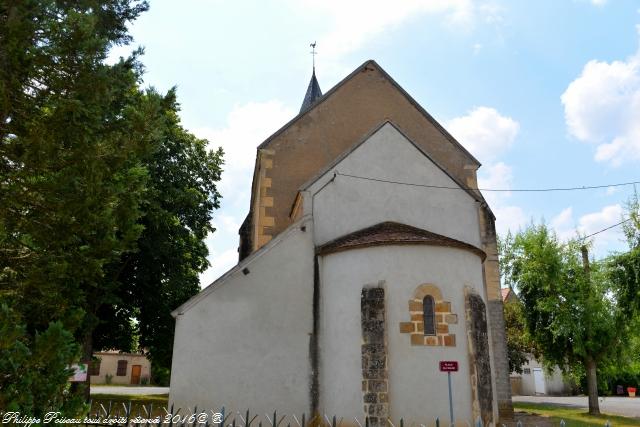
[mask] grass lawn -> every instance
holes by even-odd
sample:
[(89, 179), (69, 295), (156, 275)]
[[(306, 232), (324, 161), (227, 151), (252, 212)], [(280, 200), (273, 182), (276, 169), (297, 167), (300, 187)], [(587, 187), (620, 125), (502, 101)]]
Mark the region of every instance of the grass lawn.
[(573, 407), (534, 403), (514, 402), (514, 409), (548, 417), (552, 419), (554, 425), (559, 425), (560, 420), (564, 420), (567, 427), (579, 427), (604, 426), (608, 420), (613, 427), (623, 427), (640, 426), (640, 420), (632, 418), (620, 416), (604, 414), (594, 416), (588, 414), (586, 409)]
[[(93, 414), (97, 412), (104, 415), (104, 410), (108, 410), (111, 401), (111, 415), (124, 415), (126, 411), (124, 405), (128, 405), (131, 401), (131, 415), (138, 416), (147, 417), (144, 407), (148, 409), (150, 404), (153, 404), (151, 418), (158, 416), (163, 416), (166, 414), (165, 409), (168, 404), (168, 394), (156, 395), (137, 395), (133, 394), (127, 395), (103, 394), (92, 394), (92, 404), (91, 413)], [(101, 405), (106, 409), (102, 409)]]

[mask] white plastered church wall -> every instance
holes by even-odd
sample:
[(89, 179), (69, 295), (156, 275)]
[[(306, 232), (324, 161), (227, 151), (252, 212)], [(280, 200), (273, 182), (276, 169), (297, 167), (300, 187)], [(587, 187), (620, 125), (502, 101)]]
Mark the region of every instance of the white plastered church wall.
[[(428, 246), (384, 246), (341, 252), (323, 257), (321, 264), (321, 319), (320, 342), (321, 353), (320, 406), (327, 413), (336, 413), (346, 418), (362, 417), (360, 295), (363, 286), (383, 281), (387, 328), (389, 399), (390, 415), (395, 421), (402, 417), (408, 422), (427, 422), (426, 418), (448, 420), (447, 375), (438, 371), (439, 360), (459, 360), (459, 372), (452, 374), (455, 408), (458, 420), (472, 421), (468, 350), (464, 312), (464, 286), (482, 284), (481, 261), (478, 256), (460, 249)], [(456, 335), (456, 347), (443, 347), (411, 346), (409, 335), (400, 333), (399, 324), (409, 319), (408, 302), (417, 286), (424, 283), (432, 283), (439, 287), (445, 299), (451, 302), (453, 312), (458, 314), (458, 325), (449, 325), (450, 332)]]
[[(194, 407), (216, 409), (224, 406), (227, 411), (251, 409), (253, 413), (270, 413), (275, 409), (289, 414), (309, 412), (309, 337), (313, 327), (313, 265), (314, 253), (311, 232), (299, 229), (307, 220), (302, 220), (285, 231), (261, 250), (255, 253), (196, 297), (177, 310), (170, 401), (177, 407)], [(245, 267), (250, 271), (246, 275), (241, 271)]]
[[(471, 287), (486, 301), (482, 272), (482, 260), (476, 255), (459, 248), (417, 246), (390, 246), (351, 250), (320, 257), (320, 408), (328, 413), (336, 413), (345, 417), (362, 416), (360, 294), (364, 286), (384, 281), (386, 300), (389, 379), (389, 405), (392, 417), (419, 420), (424, 420), (426, 404), (431, 408), (429, 416), (448, 419), (448, 397), (446, 393), (446, 375), (438, 372), (438, 360), (459, 360), (460, 372), (453, 374), (454, 399), (458, 419), (471, 421), (471, 402), (464, 287)], [(466, 191), (418, 187), (355, 179), (338, 175), (330, 182), (335, 172), (399, 182), (423, 183), (456, 188), (456, 183), (388, 122), (305, 189), (304, 212), (313, 215), (316, 246), (347, 234), (381, 222), (394, 221), (430, 231), (480, 247), (477, 203)], [(409, 320), (408, 302), (416, 287), (428, 282), (439, 287), (445, 300), (451, 301), (453, 310), (458, 316), (458, 325), (451, 325), (451, 332), (456, 334), (456, 347), (434, 347), (412, 346), (408, 335), (399, 333), (399, 323)]]
[[(395, 182), (418, 183), (455, 188), (459, 188), (458, 184), (430, 160), (390, 123), (386, 123), (371, 135), (321, 177), (307, 188), (312, 197), (316, 246), (352, 232), (385, 221), (393, 221), (416, 227), (459, 240), (477, 247), (481, 246), (479, 231), (476, 201), (462, 189), (440, 189), (378, 182), (337, 175), (334, 181), (321, 191), (318, 191), (334, 176), (334, 172)], [(305, 207), (310, 204), (305, 201)]]

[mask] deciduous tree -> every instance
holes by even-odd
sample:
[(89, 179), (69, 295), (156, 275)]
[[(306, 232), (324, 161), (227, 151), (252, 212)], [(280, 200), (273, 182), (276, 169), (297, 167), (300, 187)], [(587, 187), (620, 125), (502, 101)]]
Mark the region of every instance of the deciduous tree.
[(513, 257), (508, 279), (517, 286), (523, 304), (526, 329), (541, 352), (547, 365), (558, 365), (565, 371), (582, 366), (587, 373), (589, 401), (589, 412), (593, 414), (599, 413), (597, 394), (597, 365), (616, 356), (629, 331), (625, 321), (618, 294), (608, 279), (602, 263), (589, 263), (588, 258), (584, 257), (583, 242), (575, 239), (563, 244), (545, 225), (532, 225), (515, 236), (512, 249)]
[[(142, 159), (149, 176), (147, 187), (143, 200), (143, 214), (139, 223), (145, 228), (137, 242), (137, 250), (125, 254), (111, 268), (118, 283), (118, 291), (112, 303), (101, 307), (102, 324), (96, 332), (99, 347), (124, 349), (126, 344), (131, 343), (134, 335), (139, 335), (139, 345), (149, 352), (155, 372), (169, 369), (171, 365), (174, 325), (170, 312), (199, 291), (199, 276), (208, 266), (205, 237), (214, 230), (211, 225), (212, 213), (219, 205), (220, 195), (216, 187), (221, 175), (222, 151), (207, 151), (207, 140), (197, 139), (180, 126), (174, 91), (163, 97), (152, 91), (146, 96), (163, 99), (163, 120), (158, 128), (151, 153)], [(135, 324), (131, 325), (130, 318), (136, 318)]]

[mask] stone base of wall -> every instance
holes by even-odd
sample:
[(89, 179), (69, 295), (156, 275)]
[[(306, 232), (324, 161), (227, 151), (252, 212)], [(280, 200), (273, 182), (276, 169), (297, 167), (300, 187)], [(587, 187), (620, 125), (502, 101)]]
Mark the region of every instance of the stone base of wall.
[(481, 297), (471, 289), (465, 289), (465, 311), (467, 324), (472, 396), (472, 413), (475, 421), (479, 416), (486, 426), (493, 421), (493, 392), (492, 383), (486, 306)]
[(363, 288), (361, 295), (361, 317), (362, 339), (361, 351), (362, 359), (362, 387), (365, 418), (369, 416), (369, 425), (373, 427), (386, 425), (389, 414), (389, 403), (387, 351), (385, 320), (385, 290), (381, 287)]

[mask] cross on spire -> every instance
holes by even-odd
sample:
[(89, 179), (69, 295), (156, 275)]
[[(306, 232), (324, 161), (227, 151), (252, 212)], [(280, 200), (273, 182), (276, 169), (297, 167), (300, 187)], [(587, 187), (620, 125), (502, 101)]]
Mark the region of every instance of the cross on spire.
[(315, 51), (316, 45), (315, 41), (309, 45), (312, 49), (311, 53), (313, 60), (313, 69), (312, 76), (307, 89), (300, 111), (301, 113), (307, 110), (314, 104), (316, 100), (322, 97), (322, 92), (318, 83), (315, 73), (315, 55), (318, 53)]
[(313, 68), (315, 71), (315, 55), (317, 55), (317, 53), (315, 50), (316, 45), (316, 41), (315, 41), (309, 45), (312, 47), (312, 51), (310, 53), (312, 54), (313, 64)]

